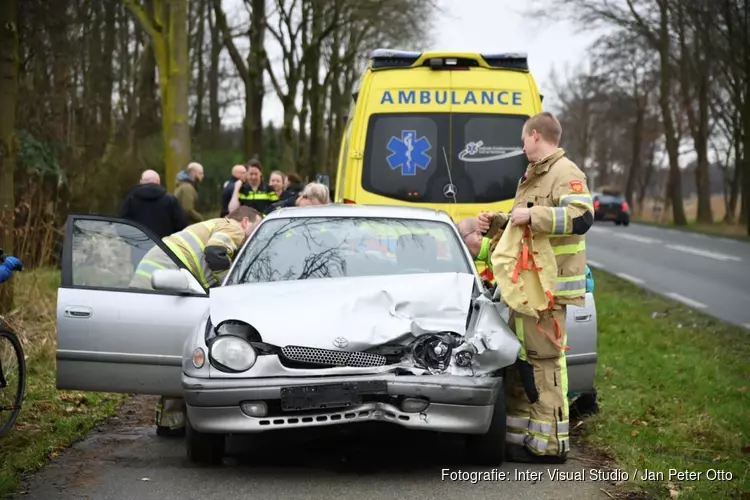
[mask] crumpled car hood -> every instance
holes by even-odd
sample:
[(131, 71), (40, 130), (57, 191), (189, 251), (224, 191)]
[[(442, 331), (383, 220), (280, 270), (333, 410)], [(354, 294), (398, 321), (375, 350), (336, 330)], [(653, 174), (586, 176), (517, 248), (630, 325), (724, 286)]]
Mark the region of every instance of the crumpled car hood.
[(475, 277), (468, 274), (442, 273), (285, 281), (227, 286), (210, 290), (210, 311), (212, 323), (216, 325), (228, 319), (245, 321), (258, 330), (264, 342), (278, 346), (297, 345), (327, 349), (336, 349), (333, 340), (342, 337), (348, 342), (345, 350), (358, 351), (386, 343), (406, 342), (423, 333), (449, 331), (465, 335)]

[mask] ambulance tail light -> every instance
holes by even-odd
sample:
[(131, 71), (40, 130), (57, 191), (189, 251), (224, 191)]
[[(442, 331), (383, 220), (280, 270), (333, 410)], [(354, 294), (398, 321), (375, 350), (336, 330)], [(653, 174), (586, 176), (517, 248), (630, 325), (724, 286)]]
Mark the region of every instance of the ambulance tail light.
[(600, 201), (599, 200), (595, 200), (594, 203), (594, 208), (595, 210), (599, 210), (600, 205)]
[(352, 200), (348, 199), (343, 199), (343, 203), (346, 204), (356, 204), (356, 202)]
[(622, 211), (626, 212), (629, 211), (629, 206), (627, 202), (628, 201), (623, 201), (621, 206), (622, 210)]

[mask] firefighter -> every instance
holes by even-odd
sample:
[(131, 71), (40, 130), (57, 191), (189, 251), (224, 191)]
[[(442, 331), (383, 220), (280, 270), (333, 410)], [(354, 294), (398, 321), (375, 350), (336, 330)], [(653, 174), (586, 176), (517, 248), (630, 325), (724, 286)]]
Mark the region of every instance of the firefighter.
[[(564, 463), (569, 453), (569, 414), (567, 394), (567, 370), (565, 354), (567, 337), (565, 330), (567, 305), (584, 306), (586, 289), (586, 264), (585, 235), (594, 222), (593, 201), (588, 189), (586, 176), (565, 154), (558, 144), (562, 131), (559, 121), (550, 113), (544, 112), (529, 118), (523, 128), (524, 151), (530, 163), (518, 186), (509, 220), (498, 225), (494, 214), (485, 212), (479, 215), (480, 227), (484, 232), (494, 223), (499, 229), (506, 228), (508, 221), (514, 228), (523, 229), (523, 235), (513, 242), (516, 256), (524, 254), (524, 260), (538, 258), (537, 251), (549, 254), (549, 263), (535, 269), (539, 274), (536, 283), (549, 284), (549, 308), (537, 318), (512, 310), (509, 322), (522, 345), (517, 363), (509, 368), (506, 379), (507, 416), (506, 459), (515, 462)], [(500, 279), (500, 264), (503, 260), (500, 242), (491, 257), (495, 277)], [(502, 279), (511, 289), (516, 280), (506, 280), (508, 267), (504, 264)], [(529, 252), (521, 251), (520, 241), (526, 247), (533, 245)], [(503, 289), (503, 294), (516, 291)]]
[[(219, 285), (231, 264), (233, 257), (260, 221), (262, 216), (253, 208), (242, 206), (230, 213), (224, 218), (218, 218), (191, 225), (182, 231), (166, 237), (162, 240), (175, 256), (179, 259), (204, 287), (209, 288)], [(180, 435), (184, 432), (185, 418), (184, 399), (161, 397), (157, 405), (156, 418), (157, 434), (163, 436)], [(154, 246), (144, 257), (138, 266), (129, 286), (144, 289), (152, 289), (151, 282), (152, 272), (157, 269), (177, 268), (170, 257), (158, 246)]]

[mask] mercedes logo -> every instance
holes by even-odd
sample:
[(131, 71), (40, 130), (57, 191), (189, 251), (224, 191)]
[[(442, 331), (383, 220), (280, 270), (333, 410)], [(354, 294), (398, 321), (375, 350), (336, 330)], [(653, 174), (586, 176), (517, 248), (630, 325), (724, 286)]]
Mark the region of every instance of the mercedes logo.
[(346, 338), (342, 337), (336, 337), (333, 341), (334, 346), (338, 347), (339, 348), (344, 348), (348, 346), (348, 341)]
[(457, 189), (455, 185), (454, 185), (450, 183), (443, 188), (443, 193), (445, 197), (455, 197), (457, 193)]

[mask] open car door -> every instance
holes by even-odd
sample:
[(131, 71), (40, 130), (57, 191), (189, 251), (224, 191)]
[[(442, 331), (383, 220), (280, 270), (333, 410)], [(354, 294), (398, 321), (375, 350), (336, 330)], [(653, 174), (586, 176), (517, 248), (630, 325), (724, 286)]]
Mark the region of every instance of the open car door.
[(195, 280), (195, 293), (178, 293), (145, 289), (142, 268), (139, 280), (134, 279), (138, 265), (148, 252), (145, 262), (154, 263), (152, 268), (181, 268), (185, 267), (152, 231), (135, 222), (116, 218), (88, 215), (70, 215), (67, 220), (62, 259), (61, 285), (58, 291), (57, 316), (57, 389), (178, 396), (182, 395), (181, 380), (183, 348), (188, 337), (199, 325), (208, 307), (208, 292)]

